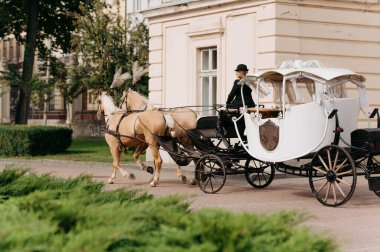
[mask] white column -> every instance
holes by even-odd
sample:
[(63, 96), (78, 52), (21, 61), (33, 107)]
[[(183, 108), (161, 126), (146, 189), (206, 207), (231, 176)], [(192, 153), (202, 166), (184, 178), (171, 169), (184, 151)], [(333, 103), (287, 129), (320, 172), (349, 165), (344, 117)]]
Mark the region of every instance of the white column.
[(0, 123), (10, 123), (10, 95), (9, 88), (4, 81), (0, 80)]

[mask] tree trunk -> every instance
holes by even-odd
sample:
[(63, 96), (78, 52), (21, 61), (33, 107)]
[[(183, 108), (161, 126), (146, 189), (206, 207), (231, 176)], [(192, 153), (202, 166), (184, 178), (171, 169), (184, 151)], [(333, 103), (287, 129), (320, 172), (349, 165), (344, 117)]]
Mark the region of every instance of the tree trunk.
[(66, 112), (66, 124), (70, 126), (71, 128), (72, 120), (72, 103), (70, 103), (68, 102), (66, 106), (67, 111)]
[(16, 108), (16, 112), (15, 121), (16, 124), (27, 124), (30, 105), (31, 91), (31, 82), (33, 75), (34, 63), (35, 59), (36, 41), (37, 34), (38, 30), (38, 0), (31, 0), (27, 2), (28, 16), (28, 20), (26, 33), (26, 38), (24, 54), (23, 69), (22, 77), (23, 83), (20, 89), (20, 93)]

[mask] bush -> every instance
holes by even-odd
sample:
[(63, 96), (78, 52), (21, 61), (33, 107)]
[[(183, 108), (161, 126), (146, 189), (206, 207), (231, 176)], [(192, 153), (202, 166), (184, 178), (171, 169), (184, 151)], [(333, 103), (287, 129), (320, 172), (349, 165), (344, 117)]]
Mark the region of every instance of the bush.
[(258, 215), (247, 213), (239, 214), (217, 209), (205, 209), (195, 212), (189, 211), (189, 204), (184, 202), (182, 196), (153, 197), (144, 193), (122, 189), (104, 192), (102, 183), (92, 181), (88, 175), (66, 180), (47, 175), (38, 176), (26, 169), (11, 169), (7, 168), (0, 175), (0, 251), (195, 251), (300, 251), (335, 251), (336, 247), (332, 240), (320, 234), (313, 233), (298, 224), (305, 218), (295, 212), (283, 212), (271, 215)]
[(0, 126), (0, 155), (11, 156), (41, 155), (42, 155), (64, 152), (71, 144), (71, 140), (72, 130), (68, 128), (47, 126), (42, 126), (8, 125), (6, 126)]

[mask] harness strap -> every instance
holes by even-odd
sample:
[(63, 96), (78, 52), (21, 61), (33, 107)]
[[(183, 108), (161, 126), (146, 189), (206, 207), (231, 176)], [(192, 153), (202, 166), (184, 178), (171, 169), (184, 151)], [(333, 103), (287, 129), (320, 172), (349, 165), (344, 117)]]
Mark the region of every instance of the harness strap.
[[(124, 149), (126, 152), (126, 148), (124, 144), (122, 143), (121, 138), (122, 137), (135, 138), (130, 136), (125, 135), (121, 135), (119, 132), (119, 128), (122, 121), (125, 118), (133, 112), (129, 111), (125, 111), (121, 116), (116, 127), (116, 129), (115, 131), (111, 130), (108, 129), (109, 125), (107, 125), (106, 130), (106, 132), (112, 135), (117, 138), (120, 150)], [(135, 133), (134, 134), (135, 136)]]

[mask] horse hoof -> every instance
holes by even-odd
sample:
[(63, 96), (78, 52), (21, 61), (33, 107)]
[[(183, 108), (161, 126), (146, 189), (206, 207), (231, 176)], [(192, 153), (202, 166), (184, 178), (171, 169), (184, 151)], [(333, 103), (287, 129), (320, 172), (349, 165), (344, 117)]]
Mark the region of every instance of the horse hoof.
[(155, 173), (154, 172), (154, 171), (153, 167), (149, 166), (146, 168), (146, 171), (151, 174)]
[(156, 187), (156, 183), (152, 181), (150, 184), (151, 187)]
[(181, 176), (180, 177), (183, 184), (187, 184), (187, 180), (186, 176), (183, 175)]
[(135, 180), (135, 175), (131, 173), (132, 174), (129, 174), (128, 178), (132, 180)]
[(190, 181), (190, 185), (196, 185), (197, 183), (195, 178), (194, 178)]
[(108, 183), (110, 184), (114, 184), (114, 180), (112, 179), (108, 179)]

